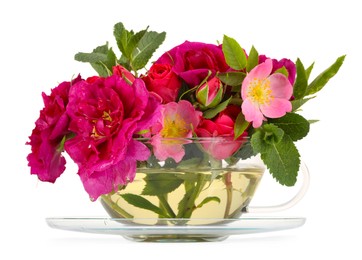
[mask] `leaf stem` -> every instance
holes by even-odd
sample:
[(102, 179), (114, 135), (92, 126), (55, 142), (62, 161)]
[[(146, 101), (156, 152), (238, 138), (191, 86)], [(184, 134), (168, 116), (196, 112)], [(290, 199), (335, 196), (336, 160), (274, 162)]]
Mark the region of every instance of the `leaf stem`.
[(134, 216), (130, 214), (120, 207), (109, 198), (109, 196), (102, 196), (102, 200), (106, 205), (108, 208), (116, 213), (121, 217), (128, 218), (134, 218)]

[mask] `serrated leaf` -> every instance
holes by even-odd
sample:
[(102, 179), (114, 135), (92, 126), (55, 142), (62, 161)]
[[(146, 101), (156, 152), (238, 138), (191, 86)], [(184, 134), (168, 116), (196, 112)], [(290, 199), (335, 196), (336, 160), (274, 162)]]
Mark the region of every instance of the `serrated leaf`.
[(109, 76), (108, 70), (104, 65), (104, 64), (98, 62), (96, 63), (91, 63), (92, 68), (97, 72), (100, 77), (105, 77)]
[(293, 95), (295, 99), (300, 99), (304, 97), (307, 89), (308, 84), (307, 79), (306, 71), (305, 71), (303, 63), (301, 62), (299, 58), (298, 58), (296, 62), (296, 67), (297, 75), (295, 83), (293, 89)]
[(269, 145), (279, 143), (282, 139), (284, 135), (284, 131), (276, 126), (277, 125), (269, 124), (265, 124), (254, 132), (251, 138), (251, 143), (253, 150), (257, 153), (262, 153), (266, 152), (269, 148)]
[(311, 82), (307, 88), (306, 95), (311, 95), (316, 93), (322, 89), (328, 82), (333, 76), (335, 76), (338, 71), (342, 65), (344, 61), (346, 55), (342, 55), (344, 56), (339, 57), (334, 63), (320, 74)]
[(124, 194), (120, 195), (125, 201), (134, 206), (140, 208), (144, 209), (149, 210), (161, 216), (165, 217), (169, 217), (162, 209), (156, 206), (146, 199), (144, 197), (134, 194), (126, 193), (128, 194)]
[(176, 176), (176, 175), (172, 174), (157, 173), (153, 174), (149, 174), (143, 179), (146, 183), (141, 195), (145, 195), (156, 196), (169, 193), (177, 189), (183, 182), (184, 181)]
[(277, 126), (283, 130), (285, 134), (289, 135), (290, 138), (294, 141), (295, 141), (299, 140), (303, 138), (308, 134), (310, 126), (309, 122), (305, 118), (298, 114), (292, 113), (287, 113), (286, 115), (280, 118), (273, 119), (269, 119), (269, 122)]
[(213, 201), (216, 202), (220, 203), (221, 202), (220, 198), (219, 198), (215, 196), (211, 197), (206, 197), (201, 203), (196, 206), (198, 208), (200, 208), (206, 204)]
[(96, 63), (97, 62), (106, 62), (107, 60), (107, 55), (102, 53), (88, 53), (78, 52), (74, 57), (75, 60), (82, 62)]
[(247, 60), (246, 68), (247, 72), (250, 72), (254, 67), (258, 65), (259, 59), (259, 55), (256, 49), (255, 49), (253, 45), (250, 51), (248, 59)]
[(240, 87), (246, 75), (245, 73), (241, 72), (231, 71), (233, 72), (230, 72), (218, 73), (217, 76), (224, 84), (231, 86), (236, 86)]
[(152, 31), (148, 32), (146, 32), (138, 44), (132, 55), (131, 61), (131, 65), (134, 70), (138, 70), (145, 67), (149, 60), (157, 49), (163, 42), (165, 38), (166, 34), (165, 32), (159, 33)]
[(122, 54), (129, 58), (126, 54), (127, 54), (127, 52), (126, 48), (128, 43), (129, 33), (125, 28), (123, 24), (124, 23), (118, 22), (120, 23), (115, 24), (113, 33), (116, 40), (117, 45)]
[(136, 33), (137, 34), (131, 35), (131, 36), (127, 45), (125, 49), (125, 56), (131, 58), (132, 53), (136, 50), (135, 49), (139, 43), (140, 41), (144, 36), (147, 31), (148, 27), (146, 29)]
[(254, 155), (256, 155), (250, 142), (246, 142), (246, 143), (242, 145), (242, 147), (232, 156), (235, 158), (239, 158), (244, 160), (249, 158)]
[(236, 139), (240, 137), (245, 131), (249, 125), (250, 123), (246, 121), (244, 116), (242, 112), (240, 112), (237, 117), (235, 121), (234, 128), (234, 139)]
[(293, 100), (291, 101), (292, 105), (292, 112), (295, 112), (296, 111), (303, 105), (308, 101), (316, 97), (314, 96), (306, 98), (303, 99), (295, 100)]
[(236, 70), (241, 70), (245, 68), (246, 64), (246, 56), (244, 51), (236, 40), (232, 38), (225, 35), (224, 35), (223, 39), (222, 48), (227, 64), (232, 68)]
[(280, 184), (288, 186), (293, 186), (296, 182), (300, 164), (300, 157), (299, 153), (292, 140), (288, 135), (284, 135), (282, 141), (276, 144), (269, 144), (267, 150), (263, 153), (261, 153), (261, 158), (266, 165), (272, 175)]
[(221, 103), (217, 106), (211, 109), (206, 110), (203, 114), (203, 117), (207, 119), (210, 119), (216, 116), (217, 114), (225, 109), (229, 103), (231, 99), (231, 97), (225, 101)]

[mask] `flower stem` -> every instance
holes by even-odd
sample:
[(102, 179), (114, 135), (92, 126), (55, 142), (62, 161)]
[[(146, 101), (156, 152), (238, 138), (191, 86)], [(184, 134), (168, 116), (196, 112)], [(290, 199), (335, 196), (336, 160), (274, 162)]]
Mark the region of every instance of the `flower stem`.
[(175, 218), (176, 216), (176, 215), (173, 211), (167, 200), (166, 194), (164, 194), (156, 196), (159, 198), (160, 204), (166, 211), (170, 218)]
[(224, 179), (226, 188), (227, 198), (226, 205), (225, 209), (224, 218), (228, 218), (230, 214), (231, 205), (232, 201), (232, 192), (233, 188), (231, 180), (231, 172), (229, 172), (225, 174)]
[(177, 218), (190, 218), (194, 210), (196, 209), (195, 202), (202, 190), (206, 183), (205, 179), (207, 175), (199, 173), (198, 180), (197, 179), (196, 185), (194, 188), (189, 191), (186, 191), (186, 196), (190, 195), (182, 200), (184, 200), (184, 205), (182, 208), (182, 210), (180, 209), (177, 215)]

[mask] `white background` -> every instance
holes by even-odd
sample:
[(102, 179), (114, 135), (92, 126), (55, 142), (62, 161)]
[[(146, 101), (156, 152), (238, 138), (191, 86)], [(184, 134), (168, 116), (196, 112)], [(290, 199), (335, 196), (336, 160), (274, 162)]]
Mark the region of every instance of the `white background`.
[[(1, 125), (0, 146), (0, 193), (0, 236), (2, 240), (0, 247), (0, 259), (154, 259), (158, 258), (191, 259), (201, 258), (216, 259), (231, 257), (237, 259), (336, 259), (361, 259), (362, 253), (360, 248), (362, 183), (361, 158), (361, 97), (362, 93), (361, 76), (361, 30), (362, 18), (356, 1), (350, 0), (338, 1), (283, 1), (279, 0), (269, 1), (197, 1), (193, 0), (173, 1), (67, 1), (13, 0), (0, 2), (0, 86)], [(149, 24), (151, 30), (167, 32), (166, 40), (159, 54), (186, 40), (215, 43), (222, 40), (223, 34), (233, 37), (248, 51), (253, 44), (259, 52), (278, 59), (287, 57), (295, 61), (298, 56), (307, 65), (315, 61), (314, 76), (332, 63), (340, 55), (347, 54), (346, 60), (338, 75), (320, 92), (318, 97), (305, 106), (303, 115), (310, 119), (321, 119), (319, 123), (312, 125), (310, 135), (298, 143), (299, 149), (311, 172), (311, 185), (305, 198), (296, 206), (288, 211), (280, 212), (277, 216), (302, 216), (307, 218), (307, 222), (302, 228), (265, 234), (234, 236), (221, 243), (162, 244), (129, 242), (121, 237), (63, 231), (49, 228), (44, 221), (47, 216), (105, 216), (100, 204), (90, 202), (76, 174), (76, 169), (71, 163), (55, 185), (39, 182), (36, 177), (29, 174), (26, 157), (30, 150), (25, 144), (42, 107), (41, 92), (50, 93), (50, 89), (80, 73), (86, 78), (94, 73), (90, 66), (73, 60), (74, 54), (79, 51), (87, 52), (107, 41), (116, 49), (112, 35), (113, 25), (121, 20), (128, 29), (142, 30)], [(266, 175), (253, 204), (276, 203), (286, 199), (294, 192), (280, 187)]]

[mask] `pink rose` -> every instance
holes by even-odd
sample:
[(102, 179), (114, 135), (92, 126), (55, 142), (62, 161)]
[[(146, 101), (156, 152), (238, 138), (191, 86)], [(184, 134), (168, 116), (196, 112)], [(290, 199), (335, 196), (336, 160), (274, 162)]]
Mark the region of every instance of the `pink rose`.
[(121, 65), (116, 65), (118, 66), (113, 66), (113, 74), (121, 77), (126, 80), (129, 84), (132, 84), (134, 82), (135, 78), (133, 74)]
[(177, 95), (182, 83), (178, 76), (172, 70), (172, 66), (168, 64), (153, 64), (147, 74), (143, 79), (145, 83), (148, 90), (154, 92), (159, 95), (162, 99), (164, 104), (171, 102), (176, 101)]
[(241, 135), (237, 140), (234, 140), (234, 129), (235, 121), (238, 115), (241, 111), (240, 107), (235, 105), (230, 105), (215, 118), (212, 120), (207, 119), (203, 119), (195, 131), (198, 137), (213, 137), (214, 140), (206, 141), (202, 143), (205, 150), (211, 154), (214, 158), (219, 159), (224, 159), (229, 157), (237, 151), (242, 145), (245, 141), (244, 138), (247, 134), (246, 132)]
[(191, 88), (200, 84), (207, 76), (210, 70), (213, 77), (218, 72), (225, 72), (230, 68), (226, 63), (221, 46), (203, 43), (185, 41), (184, 43), (175, 47), (161, 56), (156, 62), (156, 64), (171, 64), (173, 67), (173, 71), (183, 79)]
[[(280, 60), (272, 59), (273, 65), (272, 71), (271, 74), (272, 74), (277, 70), (283, 67), (284, 66), (288, 72), (288, 79), (292, 86), (293, 86), (296, 78), (296, 67), (294, 62), (288, 59), (284, 58)], [(264, 55), (260, 55), (259, 58), (259, 64), (260, 64), (264, 62), (269, 58)]]
[(79, 76), (71, 82), (64, 82), (52, 90), (50, 96), (48, 96), (44, 93), (42, 93), (44, 104), (44, 108), (40, 111), (40, 115), (36, 122), (31, 136), (29, 137), (30, 141), (25, 144), (31, 145), (31, 153), (27, 156), (28, 164), (31, 168), (31, 174), (36, 174), (41, 181), (46, 181), (54, 183), (57, 178), (64, 172), (66, 163), (65, 158), (60, 154), (63, 151), (62, 142), (66, 135), (70, 133), (68, 129), (69, 119), (68, 115), (66, 113), (66, 107), (68, 103), (68, 95), (71, 85), (81, 81), (81, 77)]
[(142, 80), (136, 79), (131, 86), (121, 77), (117, 75), (105, 78), (99, 78), (91, 83), (84, 81), (74, 85), (70, 90), (67, 111), (71, 119), (69, 128), (76, 136), (65, 143), (65, 149), (73, 160), (78, 164), (80, 177), (86, 190), (92, 199), (117, 189), (119, 185), (123, 185), (133, 180), (136, 170), (136, 161), (147, 160), (150, 155), (148, 148), (143, 144), (133, 139), (138, 132), (149, 129), (161, 116), (159, 99), (148, 92)]

